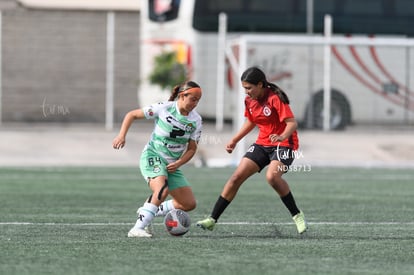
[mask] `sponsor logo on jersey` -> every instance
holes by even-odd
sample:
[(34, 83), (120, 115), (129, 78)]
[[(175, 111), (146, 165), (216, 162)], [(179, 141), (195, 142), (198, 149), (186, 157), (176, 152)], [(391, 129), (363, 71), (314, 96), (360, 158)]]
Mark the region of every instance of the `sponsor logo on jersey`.
[(179, 121), (174, 117), (172, 116), (167, 116), (166, 119), (167, 122), (176, 127), (187, 132), (191, 132), (195, 130), (195, 128), (193, 124), (191, 123), (186, 124)]
[(180, 149), (184, 147), (184, 145), (180, 144), (165, 144), (165, 146), (169, 149)]

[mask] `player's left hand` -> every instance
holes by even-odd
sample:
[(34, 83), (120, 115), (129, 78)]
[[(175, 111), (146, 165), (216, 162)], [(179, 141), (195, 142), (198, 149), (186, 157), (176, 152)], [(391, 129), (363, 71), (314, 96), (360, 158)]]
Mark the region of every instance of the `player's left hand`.
[(168, 172), (170, 173), (174, 173), (179, 167), (179, 165), (175, 162), (168, 164), (167, 167), (166, 166)]
[(272, 143), (279, 142), (283, 141), (285, 139), (281, 136), (276, 134), (271, 134), (270, 136), (269, 134), (269, 139)]

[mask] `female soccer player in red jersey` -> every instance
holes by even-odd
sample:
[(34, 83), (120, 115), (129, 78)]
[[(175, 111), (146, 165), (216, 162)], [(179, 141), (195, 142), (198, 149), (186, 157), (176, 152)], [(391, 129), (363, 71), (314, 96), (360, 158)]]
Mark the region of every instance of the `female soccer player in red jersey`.
[(196, 223), (203, 229), (213, 230), (214, 226), (221, 215), (234, 198), (241, 185), (251, 176), (269, 165), (266, 175), (266, 179), (270, 185), (279, 195), (282, 201), (291, 214), (300, 234), (306, 231), (308, 227), (303, 213), (297, 206), (288, 184), (282, 177), (294, 160), (294, 151), (298, 149), (299, 144), (297, 132), (297, 123), (289, 106), (288, 96), (276, 85), (267, 81), (264, 72), (256, 67), (251, 67), (242, 74), (241, 81), (246, 93), (245, 104), (245, 114), (246, 120), (244, 124), (226, 146), (227, 153), (231, 153), (239, 141), (257, 126), (260, 130), (256, 142), (249, 148), (236, 169), (226, 183), (209, 217)]

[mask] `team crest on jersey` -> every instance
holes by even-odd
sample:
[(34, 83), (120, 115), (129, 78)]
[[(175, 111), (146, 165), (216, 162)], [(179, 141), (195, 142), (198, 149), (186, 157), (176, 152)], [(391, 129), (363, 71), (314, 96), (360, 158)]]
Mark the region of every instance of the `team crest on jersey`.
[(155, 173), (159, 173), (161, 170), (159, 166), (157, 165), (155, 165), (153, 169), (154, 174)]
[(152, 117), (154, 114), (153, 110), (150, 108), (150, 110), (149, 108), (147, 112), (150, 117)]
[(267, 106), (266, 105), (263, 109), (263, 114), (266, 116), (270, 116), (271, 114), (271, 109)]
[(185, 130), (187, 132), (192, 132), (195, 128), (195, 126), (191, 123), (190, 123), (186, 125)]

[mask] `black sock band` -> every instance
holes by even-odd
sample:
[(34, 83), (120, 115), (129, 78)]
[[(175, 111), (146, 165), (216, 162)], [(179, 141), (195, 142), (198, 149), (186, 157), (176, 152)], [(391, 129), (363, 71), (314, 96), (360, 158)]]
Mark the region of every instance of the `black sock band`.
[(218, 200), (217, 200), (215, 205), (211, 214), (211, 216), (217, 223), (217, 221), (226, 208), (230, 203), (231, 202), (225, 199), (221, 196), (219, 196)]
[(300, 212), (300, 211), (296, 205), (295, 201), (291, 192), (289, 192), (286, 196), (282, 197), (281, 198), (282, 201), (287, 208), (290, 212), (292, 216), (294, 216)]

